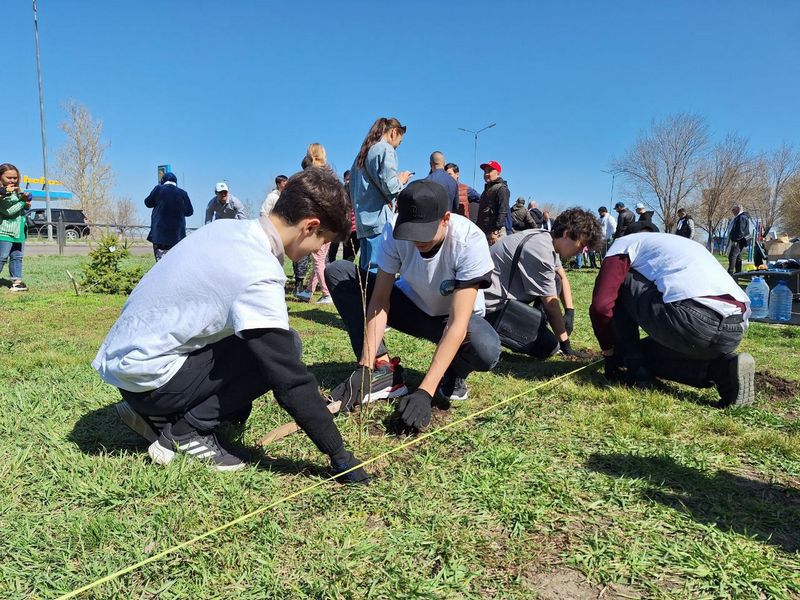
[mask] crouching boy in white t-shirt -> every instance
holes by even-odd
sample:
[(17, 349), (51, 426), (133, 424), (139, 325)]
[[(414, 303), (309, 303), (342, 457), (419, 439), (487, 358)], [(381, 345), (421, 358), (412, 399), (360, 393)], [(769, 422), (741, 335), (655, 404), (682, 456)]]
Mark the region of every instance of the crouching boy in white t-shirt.
[[(637, 233), (620, 237), (609, 249), (596, 280), (590, 312), (593, 328), (605, 358), (605, 375), (610, 380), (623, 382), (640, 387), (648, 387), (656, 377), (700, 388), (716, 386), (720, 396), (719, 407), (753, 403), (755, 362), (751, 354), (734, 352), (748, 326), (750, 303), (748, 297), (714, 257), (701, 245), (685, 237), (663, 233)], [(649, 335), (640, 341), (639, 328)]]
[[(367, 274), (348, 261), (337, 261), (326, 268), (326, 278), (332, 297), (348, 331), (353, 349), (359, 361), (357, 370), (333, 392), (333, 399), (341, 401), (346, 411), (356, 404), (381, 398), (404, 396), (400, 401), (398, 415), (405, 427), (418, 429), (429, 425), (433, 397), (436, 393), (449, 400), (467, 398), (465, 378), (473, 370), (488, 371), (498, 362), (501, 345), (497, 334), (484, 317), (483, 289), (490, 285), (493, 265), (485, 235), (469, 219), (449, 213), (450, 201), (442, 185), (427, 180), (413, 182), (398, 195), (396, 223), (385, 224), (377, 253), (378, 274)], [(398, 331), (434, 342), (437, 346), (430, 366), (418, 390), (408, 395), (397, 359), (391, 361), (382, 340), (387, 324)], [(360, 282), (366, 283), (366, 329)]]
[[(184, 239), (147, 273), (134, 290), (91, 364), (105, 381), (119, 388), (123, 399), (117, 406), (118, 414), (127, 425), (151, 442), (148, 452), (156, 463), (168, 464), (178, 452), (206, 462), (219, 471), (234, 471), (244, 466), (243, 460), (219, 440), (216, 430), (222, 421), (246, 421), (255, 399), (272, 389), (279, 404), (289, 413), (323, 453), (330, 456), (334, 472), (342, 472), (358, 463), (347, 449), (320, 393), (315, 378), (301, 361), (300, 338), (289, 327), (284, 291), (284, 256), (296, 260), (350, 233), (349, 206), (343, 187), (330, 171), (311, 168), (290, 178), (271, 214), (256, 220), (217, 220)], [(342, 477), (346, 481), (363, 481), (369, 477), (360, 468)]]

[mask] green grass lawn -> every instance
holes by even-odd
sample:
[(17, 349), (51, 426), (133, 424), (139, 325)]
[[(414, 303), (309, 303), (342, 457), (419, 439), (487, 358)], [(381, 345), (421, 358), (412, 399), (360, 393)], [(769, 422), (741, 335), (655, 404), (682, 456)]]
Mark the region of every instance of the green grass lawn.
[[(800, 329), (753, 324), (741, 347), (757, 357), (759, 390), (754, 407), (721, 411), (711, 407), (716, 393), (666, 383), (661, 390), (642, 392), (607, 386), (595, 366), (562, 383), (527, 395), (503, 407), (373, 464), (376, 481), (368, 487), (324, 486), (85, 594), (87, 598), (634, 598), (799, 598), (800, 587)], [(150, 464), (144, 443), (117, 421), (113, 408), (119, 393), (102, 383), (89, 364), (126, 298), (73, 293), (65, 272), (79, 270), (82, 258), (26, 257), (27, 295), (0, 291), (0, 532), (0, 598), (53, 598), (327, 477), (326, 460), (301, 433), (255, 454), (261, 461), (236, 474), (216, 473), (181, 459), (164, 468)], [(447, 411), (435, 411), (434, 425), (441, 425), (581, 365), (556, 358), (541, 363), (506, 352), (495, 371), (470, 376), (470, 400)], [(305, 340), (304, 357), (327, 390), (351, 372), (354, 360), (334, 308), (290, 303), (291, 322)], [(405, 441), (385, 433), (386, 404), (337, 421), (358, 457), (370, 458)], [(411, 384), (420, 382), (434, 346), (391, 331), (386, 337), (392, 354), (402, 357)], [(586, 312), (595, 272), (570, 272), (578, 309), (574, 345), (596, 349)], [(258, 401), (242, 438), (247, 445), (288, 418), (268, 395)], [(130, 259), (148, 266), (153, 259)]]

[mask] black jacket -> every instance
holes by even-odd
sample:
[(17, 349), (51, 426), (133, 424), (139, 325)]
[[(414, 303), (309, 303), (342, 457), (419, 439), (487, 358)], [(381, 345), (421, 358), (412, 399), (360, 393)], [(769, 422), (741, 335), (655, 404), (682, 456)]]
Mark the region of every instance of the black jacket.
[(737, 241), (746, 240), (753, 236), (750, 227), (750, 215), (746, 211), (742, 211), (734, 218), (731, 227), (729, 237), (731, 241)]
[(510, 190), (505, 180), (499, 177), (495, 181), (487, 183), (480, 199), (476, 224), (486, 234), (505, 228), (509, 207)]
[(145, 206), (153, 209), (151, 217), (151, 228), (147, 238), (151, 243), (169, 247), (173, 246), (186, 236), (185, 224), (187, 216), (193, 215), (193, 208), (188, 195), (184, 190), (173, 184), (158, 184), (150, 193), (144, 202)]
[(679, 219), (678, 223), (681, 225), (677, 228), (675, 232), (677, 235), (688, 238), (692, 238), (692, 230), (694, 225), (692, 217), (690, 215), (686, 215), (683, 219)]
[(525, 231), (523, 230), (538, 228), (531, 214), (524, 205), (515, 204), (511, 210), (512, 228), (514, 232)]
[(616, 239), (625, 235), (625, 231), (628, 226), (635, 222), (635, 216), (633, 212), (626, 208), (622, 212), (618, 212), (617, 222), (617, 226), (615, 231), (614, 238)]

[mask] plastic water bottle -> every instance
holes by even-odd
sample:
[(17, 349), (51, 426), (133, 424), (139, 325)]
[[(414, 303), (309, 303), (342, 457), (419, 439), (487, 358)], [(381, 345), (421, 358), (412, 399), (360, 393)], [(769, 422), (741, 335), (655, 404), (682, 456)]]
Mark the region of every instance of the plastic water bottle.
[(763, 277), (755, 276), (747, 287), (746, 292), (750, 300), (751, 308), (751, 318), (766, 318), (769, 314), (768, 300), (770, 295), (770, 290)]
[(791, 290), (783, 279), (771, 290), (769, 301), (769, 319), (776, 321), (787, 322), (791, 320), (792, 297)]

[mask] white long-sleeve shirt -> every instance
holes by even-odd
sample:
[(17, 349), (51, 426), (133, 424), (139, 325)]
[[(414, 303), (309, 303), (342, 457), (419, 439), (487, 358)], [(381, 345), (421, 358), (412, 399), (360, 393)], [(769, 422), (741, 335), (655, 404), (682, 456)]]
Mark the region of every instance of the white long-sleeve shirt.
[(616, 220), (610, 213), (606, 213), (605, 215), (600, 218), (600, 221), (603, 232), (604, 238), (605, 240), (611, 239), (614, 235), (616, 230), (617, 224)]
[(266, 216), (270, 214), (274, 207), (281, 193), (276, 189), (274, 189), (268, 193), (261, 207), (260, 212), (260, 216)]

